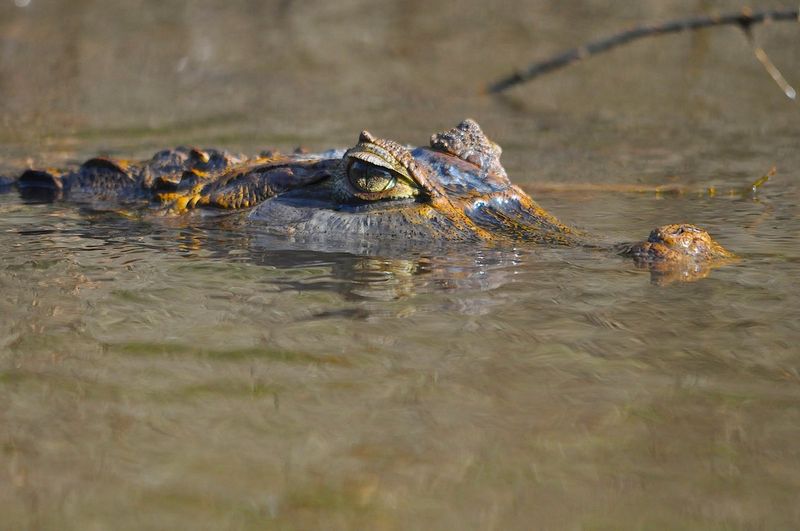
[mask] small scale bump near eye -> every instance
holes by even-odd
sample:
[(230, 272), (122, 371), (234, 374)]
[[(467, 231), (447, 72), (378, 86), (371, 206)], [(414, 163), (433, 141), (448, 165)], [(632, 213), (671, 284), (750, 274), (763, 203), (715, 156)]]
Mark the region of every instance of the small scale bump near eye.
[(392, 171), (360, 160), (354, 160), (348, 167), (347, 171), (348, 179), (353, 186), (360, 191), (370, 193), (377, 193), (384, 192), (391, 189), (395, 186), (397, 181), (396, 177)]

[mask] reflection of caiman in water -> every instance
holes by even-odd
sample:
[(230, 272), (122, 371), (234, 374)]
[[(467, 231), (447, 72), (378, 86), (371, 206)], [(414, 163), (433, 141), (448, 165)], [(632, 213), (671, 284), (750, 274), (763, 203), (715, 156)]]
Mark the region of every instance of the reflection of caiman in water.
[[(454, 129), (431, 136), (430, 147), (409, 148), (363, 131), (356, 146), (346, 151), (287, 155), (268, 153), (252, 160), (215, 150), (179, 149), (163, 151), (141, 164), (95, 157), (73, 171), (27, 170), (13, 183), (22, 194), (125, 208), (141, 206), (177, 214), (200, 209), (247, 210), (247, 219), (273, 232), (299, 239), (342, 241), (394, 240), (420, 242), (466, 241), (485, 242), (527, 242), (543, 244), (599, 246), (587, 235), (561, 223), (532, 200), (525, 192), (510, 182), (500, 162), (501, 147), (489, 140), (473, 120), (465, 120)], [(632, 257), (637, 264), (669, 278), (691, 279), (705, 276), (712, 265), (729, 260), (733, 255), (711, 239), (707, 232), (690, 224), (673, 224), (654, 229), (646, 241), (608, 246), (613, 252)]]

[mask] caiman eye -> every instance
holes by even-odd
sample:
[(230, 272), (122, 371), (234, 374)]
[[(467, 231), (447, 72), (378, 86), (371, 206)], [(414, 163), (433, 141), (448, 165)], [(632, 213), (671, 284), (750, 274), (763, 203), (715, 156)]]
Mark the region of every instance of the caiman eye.
[(347, 171), (348, 178), (353, 187), (360, 191), (370, 193), (378, 193), (388, 191), (395, 187), (397, 180), (396, 175), (390, 170), (356, 159), (349, 164)]

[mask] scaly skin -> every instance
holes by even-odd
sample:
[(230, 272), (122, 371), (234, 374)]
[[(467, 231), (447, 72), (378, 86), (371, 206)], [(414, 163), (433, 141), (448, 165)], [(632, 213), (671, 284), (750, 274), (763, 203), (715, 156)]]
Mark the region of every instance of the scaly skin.
[[(178, 215), (192, 209), (248, 210), (248, 218), (271, 231), (299, 238), (338, 240), (482, 241), (487, 242), (518, 241), (564, 245), (584, 245), (597, 247), (588, 236), (565, 225), (545, 211), (522, 190), (510, 182), (500, 162), (501, 148), (485, 136), (476, 122), (467, 119), (453, 129), (431, 136), (430, 147), (409, 148), (363, 131), (356, 146), (344, 152), (283, 155), (270, 153), (251, 159), (219, 151), (182, 148), (160, 152), (150, 160), (137, 163), (96, 158), (69, 172), (28, 170), (14, 183), (22, 194), (48, 194), (54, 198), (103, 205), (128, 207), (136, 205)], [(612, 247), (615, 252), (632, 257), (636, 264), (658, 273), (661, 280), (691, 280), (705, 276), (713, 265), (733, 259), (733, 255), (711, 239), (707, 232), (694, 225), (666, 225), (654, 230), (646, 241)]]

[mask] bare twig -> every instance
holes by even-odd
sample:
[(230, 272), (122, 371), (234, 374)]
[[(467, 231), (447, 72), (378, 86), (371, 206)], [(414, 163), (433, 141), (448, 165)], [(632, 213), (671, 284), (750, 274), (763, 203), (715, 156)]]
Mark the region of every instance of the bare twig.
[(779, 70), (770, 59), (765, 51), (761, 47), (756, 44), (755, 39), (750, 27), (741, 27), (753, 51), (755, 56), (776, 83), (788, 98), (794, 100), (797, 95), (796, 90), (788, 83)]
[(732, 198), (755, 197), (757, 193), (777, 172), (777, 168), (773, 165), (768, 172), (748, 185), (735, 187), (721, 190), (714, 186), (700, 187), (677, 184), (656, 185), (617, 183), (594, 183), (580, 182), (576, 183), (552, 182), (537, 182), (525, 186), (526, 191), (535, 194), (551, 193), (564, 194), (595, 194), (599, 193), (632, 194), (653, 194), (657, 196), (672, 196), (725, 197)]
[(761, 186), (762, 186), (772, 177), (777, 173), (777, 169), (774, 165), (767, 173), (752, 183), (750, 187), (753, 194), (755, 195)]
[[(699, 30), (703, 28), (725, 25), (737, 25), (748, 33), (752, 25), (773, 21), (800, 21), (800, 9), (750, 11), (748, 8), (737, 13), (674, 20), (658, 24), (639, 26), (586, 44), (532, 64), (525, 69), (514, 73), (490, 85), (486, 90), (490, 93), (496, 94), (541, 75), (567, 66), (575, 62), (642, 38), (665, 34)], [(755, 48), (756, 55), (768, 71), (788, 96), (793, 91), (767, 57), (765, 61), (758, 55), (767, 56), (760, 48)], [(777, 72), (778, 78), (773, 74)], [(787, 91), (786, 87), (792, 90)]]

